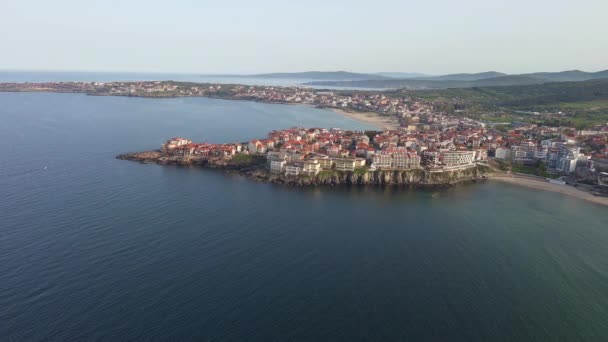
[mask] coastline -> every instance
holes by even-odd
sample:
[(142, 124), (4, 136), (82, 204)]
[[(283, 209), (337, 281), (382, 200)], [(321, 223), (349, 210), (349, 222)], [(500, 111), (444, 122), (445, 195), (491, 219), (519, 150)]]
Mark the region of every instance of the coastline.
[(385, 118), (382, 114), (380, 114), (373, 112), (363, 112), (347, 111), (342, 109), (334, 108), (326, 108), (338, 114), (351, 119), (365, 123), (373, 125), (380, 129), (394, 130), (398, 128), (399, 124), (396, 116), (391, 116), (387, 115)]
[(583, 200), (606, 206), (608, 206), (608, 197), (595, 196), (590, 193), (580, 190), (572, 186), (555, 184), (540, 180), (536, 180), (528, 178), (512, 177), (503, 177), (489, 176), (487, 180), (497, 181), (511, 184), (530, 188), (540, 190), (550, 191), (559, 193)]
[(65, 93), (84, 94), (88, 96), (108, 96), (131, 97), (159, 99), (170, 99), (184, 97), (197, 97), (233, 101), (248, 101), (269, 104), (292, 105), (297, 105), (308, 106), (313, 108), (329, 110), (342, 116), (364, 123), (374, 126), (380, 130), (397, 130), (400, 126), (399, 121), (395, 115), (385, 115), (370, 111), (347, 110), (339, 108), (329, 107), (321, 107), (313, 104), (305, 103), (294, 103), (267, 101), (249, 98), (201, 95), (194, 96), (176, 95), (152, 95), (148, 94), (144, 95), (122, 94), (112, 93), (98, 93), (83, 91), (77, 91), (71, 90), (59, 91), (55, 89), (0, 89), (0, 92), (29, 92), (52, 93)]
[(146, 164), (189, 166), (213, 169), (219, 169), (229, 172), (235, 172), (256, 181), (302, 187), (307, 186), (318, 186), (325, 185), (334, 186), (343, 184), (348, 185), (399, 185), (415, 187), (423, 186), (446, 187), (469, 181), (476, 181), (486, 179), (488, 167), (479, 165), (464, 169), (435, 172), (421, 168), (353, 171), (343, 170), (324, 170), (315, 175), (288, 175), (271, 173), (266, 167), (266, 158), (260, 155), (255, 155), (251, 160), (241, 161), (226, 160), (222, 158), (214, 158), (183, 156), (170, 156), (158, 150), (121, 154), (115, 157), (121, 160), (135, 161)]

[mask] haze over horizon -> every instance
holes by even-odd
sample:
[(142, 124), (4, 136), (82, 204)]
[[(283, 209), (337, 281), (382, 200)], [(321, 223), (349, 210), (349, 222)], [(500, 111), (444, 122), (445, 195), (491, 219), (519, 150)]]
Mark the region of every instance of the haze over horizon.
[(178, 1), (171, 4), (158, 1), (133, 1), (119, 5), (105, 2), (84, 3), (71, 0), (50, 2), (28, 0), (5, 3), (0, 14), (0, 39), (3, 43), (3, 52), (0, 56), (0, 70), (94, 71), (227, 74), (251, 74), (275, 72), (329, 71), (343, 70), (362, 73), (383, 72), (407, 72), (433, 75), (495, 71), (511, 74), (573, 70), (597, 71), (606, 69), (605, 58), (608, 54), (608, 40), (600, 39), (608, 33), (603, 17), (608, 10), (608, 3), (597, 0), (584, 0), (577, 2), (540, 0), (533, 3), (518, 0), (509, 2), (469, 0), (459, 2), (439, 1), (431, 4), (420, 1), (378, 1), (372, 5), (362, 1), (337, 1), (330, 4), (315, 0), (305, 6), (275, 0), (253, 3), (241, 0), (226, 4), (204, 1)]

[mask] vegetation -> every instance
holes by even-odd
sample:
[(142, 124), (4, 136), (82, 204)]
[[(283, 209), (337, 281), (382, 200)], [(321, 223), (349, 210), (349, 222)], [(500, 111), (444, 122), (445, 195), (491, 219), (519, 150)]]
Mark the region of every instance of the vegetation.
[(354, 173), (354, 174), (358, 175), (362, 175), (366, 174), (369, 170), (370, 169), (366, 166), (362, 166), (364, 167), (355, 168)]
[(266, 160), (265, 156), (261, 155), (252, 155), (243, 153), (239, 153), (234, 156), (229, 162), (230, 165), (239, 166), (243, 167), (248, 166), (260, 165), (265, 164)]
[(511, 167), (511, 171), (514, 173), (520, 173), (527, 174), (544, 177), (548, 177), (551, 176), (547, 173), (547, 169), (543, 162), (538, 161), (533, 165), (513, 164)]
[(608, 120), (608, 78), (579, 82), (563, 82), (515, 86), (487, 87), (417, 91), (401, 90), (400, 95), (406, 94), (411, 96), (415, 99), (432, 102), (436, 109), (450, 113), (454, 113), (459, 109), (465, 115), (488, 122), (506, 122), (519, 121), (536, 123), (553, 126), (569, 126), (581, 129), (596, 124), (605, 124)]
[(318, 178), (322, 180), (331, 178), (337, 175), (336, 171), (332, 170), (322, 170), (324, 171), (320, 171), (318, 175)]

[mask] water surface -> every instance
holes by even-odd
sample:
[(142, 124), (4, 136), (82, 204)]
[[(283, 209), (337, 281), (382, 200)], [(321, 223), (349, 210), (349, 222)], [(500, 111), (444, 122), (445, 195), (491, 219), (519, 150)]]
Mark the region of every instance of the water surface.
[(495, 183), (472, 184), (442, 191), (409, 191), (399, 188), (352, 187), (299, 189), (254, 182), (218, 171), (141, 164), (113, 159), (119, 153), (155, 148), (166, 138), (177, 135), (208, 142), (238, 141), (263, 136), (268, 130), (299, 125), (364, 129), (368, 127), (330, 112), (313, 108), (197, 98), (161, 99), (98, 97), (72, 94), (0, 93), (0, 193), (0, 341), (140, 340), (283, 341), (428, 340), (530, 340), (603, 341), (608, 335), (608, 215), (607, 208), (558, 194)]

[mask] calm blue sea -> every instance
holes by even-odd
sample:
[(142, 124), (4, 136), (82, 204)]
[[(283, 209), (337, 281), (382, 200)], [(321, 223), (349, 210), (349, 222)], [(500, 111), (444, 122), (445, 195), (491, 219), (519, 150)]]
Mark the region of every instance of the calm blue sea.
[[(15, 82), (19, 83), (32, 82), (57, 82), (62, 81), (85, 82), (140, 81), (156, 81), (168, 80), (184, 82), (231, 84), (257, 85), (264, 86), (301, 86), (305, 83), (315, 81), (314, 79), (288, 79), (284, 78), (278, 79), (270, 78), (248, 77), (241, 77), (221, 75), (215, 75), (176, 73), (143, 73), (95, 72), (77, 72), (31, 71), (16, 71), (0, 70), (0, 82)], [(330, 86), (316, 86), (306, 85), (306, 87), (315, 88), (347, 89), (366, 90), (377, 90), (381, 88), (361, 88)]]
[(557, 194), (495, 183), (470, 184), (442, 191), (409, 191), (401, 188), (351, 187), (300, 189), (260, 183), (220, 171), (141, 164), (113, 159), (119, 153), (157, 148), (169, 136), (187, 136), (194, 140), (214, 142), (241, 141), (263, 136), (268, 130), (298, 125), (365, 129), (369, 127), (333, 113), (315, 108), (196, 98), (154, 99), (37, 93), (0, 93), (0, 341), (110, 341), (133, 340), (261, 341), (600, 341), (608, 339), (608, 208)]

